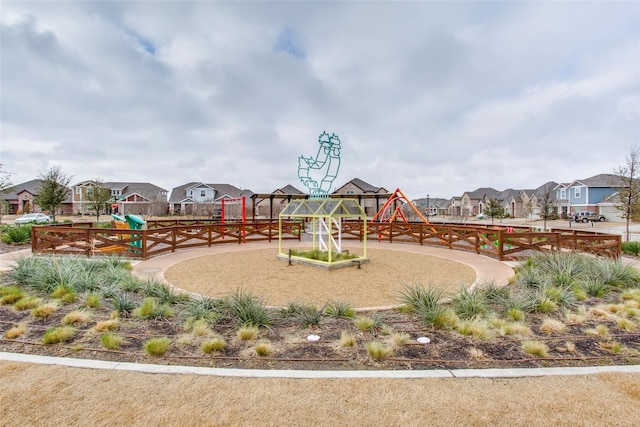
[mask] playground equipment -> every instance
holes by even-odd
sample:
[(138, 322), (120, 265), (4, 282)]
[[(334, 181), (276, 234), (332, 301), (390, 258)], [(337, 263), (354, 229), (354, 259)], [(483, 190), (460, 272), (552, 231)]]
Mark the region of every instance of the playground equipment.
[[(408, 223), (407, 219), (402, 211), (402, 206), (405, 204), (410, 207), (425, 224), (429, 224), (429, 222), (410, 201), (398, 187), (396, 189), (385, 203), (371, 220), (370, 223), (379, 222), (394, 222), (397, 218), (401, 218), (403, 222)], [(392, 209), (392, 204), (393, 206), (393, 212)]]
[[(318, 138), (318, 142), (320, 146), (315, 157), (305, 157), (301, 155), (298, 159), (298, 176), (304, 186), (309, 189), (310, 198), (327, 198), (333, 182), (336, 178), (340, 165), (340, 151), (341, 147), (339, 138), (335, 133), (330, 136), (325, 130)], [(312, 170), (322, 171), (317, 175), (321, 176), (324, 168), (324, 175), (319, 181), (310, 175)]]
[[(120, 229), (141, 230), (147, 224), (144, 220), (137, 216), (133, 215), (126, 215), (123, 217), (116, 214), (111, 214), (113, 219), (112, 223), (115, 229)], [(133, 239), (129, 244), (130, 248), (120, 245), (113, 245), (102, 247), (96, 250), (96, 252), (121, 252), (135, 250), (142, 247), (141, 239), (134, 239), (141, 236), (138, 234), (132, 234), (129, 236)], [(123, 235), (119, 235), (119, 239), (123, 240)]]

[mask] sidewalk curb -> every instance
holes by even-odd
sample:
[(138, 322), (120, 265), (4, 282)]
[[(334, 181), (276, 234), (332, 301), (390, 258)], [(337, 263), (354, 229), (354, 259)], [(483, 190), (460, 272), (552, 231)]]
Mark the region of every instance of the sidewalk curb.
[(505, 378), (588, 375), (613, 372), (620, 373), (640, 373), (640, 365), (605, 366), (587, 367), (529, 368), (499, 369), (465, 369), (443, 370), (410, 370), (402, 371), (388, 370), (324, 371), (302, 370), (271, 370), (249, 369), (214, 368), (171, 365), (141, 364), (135, 363), (44, 356), (15, 353), (0, 352), (0, 362), (15, 362), (48, 365), (54, 365), (77, 368), (123, 371), (156, 374), (185, 374), (209, 376), (255, 378), (325, 379), (357, 378), (408, 379), (431, 378)]

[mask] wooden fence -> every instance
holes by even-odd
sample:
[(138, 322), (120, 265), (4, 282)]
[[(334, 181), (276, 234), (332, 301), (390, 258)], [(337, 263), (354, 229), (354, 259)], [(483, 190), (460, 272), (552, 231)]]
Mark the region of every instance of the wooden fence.
[[(145, 259), (164, 253), (189, 248), (229, 243), (241, 244), (256, 241), (272, 241), (278, 239), (278, 223), (274, 221), (263, 221), (247, 223), (225, 223), (191, 220), (162, 220), (147, 222), (147, 229), (141, 230), (95, 228), (89, 223), (34, 226), (32, 230), (32, 253), (93, 255), (118, 254), (122, 256)], [(514, 260), (529, 256), (536, 252), (566, 250), (588, 253), (600, 256), (617, 257), (621, 252), (621, 236), (587, 231), (556, 229), (545, 232), (533, 232), (529, 227), (507, 226), (471, 226), (459, 224), (389, 223), (368, 223), (367, 228), (367, 240), (394, 243), (408, 243), (441, 247), (472, 252), (501, 260)], [(354, 221), (342, 221), (342, 240), (362, 240), (364, 235), (363, 223)], [(283, 225), (283, 240), (301, 240), (304, 230), (304, 223), (284, 221)]]

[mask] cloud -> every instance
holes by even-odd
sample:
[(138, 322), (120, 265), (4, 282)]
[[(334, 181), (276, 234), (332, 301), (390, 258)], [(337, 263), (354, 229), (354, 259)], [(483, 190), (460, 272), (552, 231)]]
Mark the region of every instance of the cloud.
[(355, 177), (391, 190), (400, 187), (409, 197), (451, 197), (479, 187), (532, 188), (550, 180), (566, 181), (612, 171), (640, 138), (640, 13), (633, 3), (515, 2), (450, 3), (434, 2), (289, 2), (160, 2), (11, 2), (4, 4), (1, 19), (1, 161), (17, 183), (29, 180), (55, 163), (80, 180), (98, 177), (108, 181), (145, 180), (169, 189), (189, 181), (226, 182), (264, 193), (288, 184), (302, 188), (297, 179), (297, 156), (313, 151), (321, 132), (338, 133), (342, 142), (342, 169), (335, 183), (336, 187)]

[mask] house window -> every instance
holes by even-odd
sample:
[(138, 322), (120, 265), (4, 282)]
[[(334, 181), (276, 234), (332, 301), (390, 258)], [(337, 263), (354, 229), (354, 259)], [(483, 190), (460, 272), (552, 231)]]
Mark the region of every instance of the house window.
[(193, 196), (193, 190), (188, 190), (187, 192), (187, 196), (191, 196), (189, 197)]
[(81, 189), (80, 187), (76, 187), (76, 194), (81, 194)]
[(200, 197), (202, 198), (206, 197), (206, 190), (202, 189), (201, 191), (200, 189)]
[(574, 190), (574, 197), (576, 198), (580, 198), (581, 196), (581, 188), (579, 187), (575, 187)]
[(560, 192), (560, 199), (566, 199), (566, 189), (561, 189)]
[(355, 193), (355, 191), (353, 190), (347, 190), (346, 193), (348, 195), (354, 195)]

